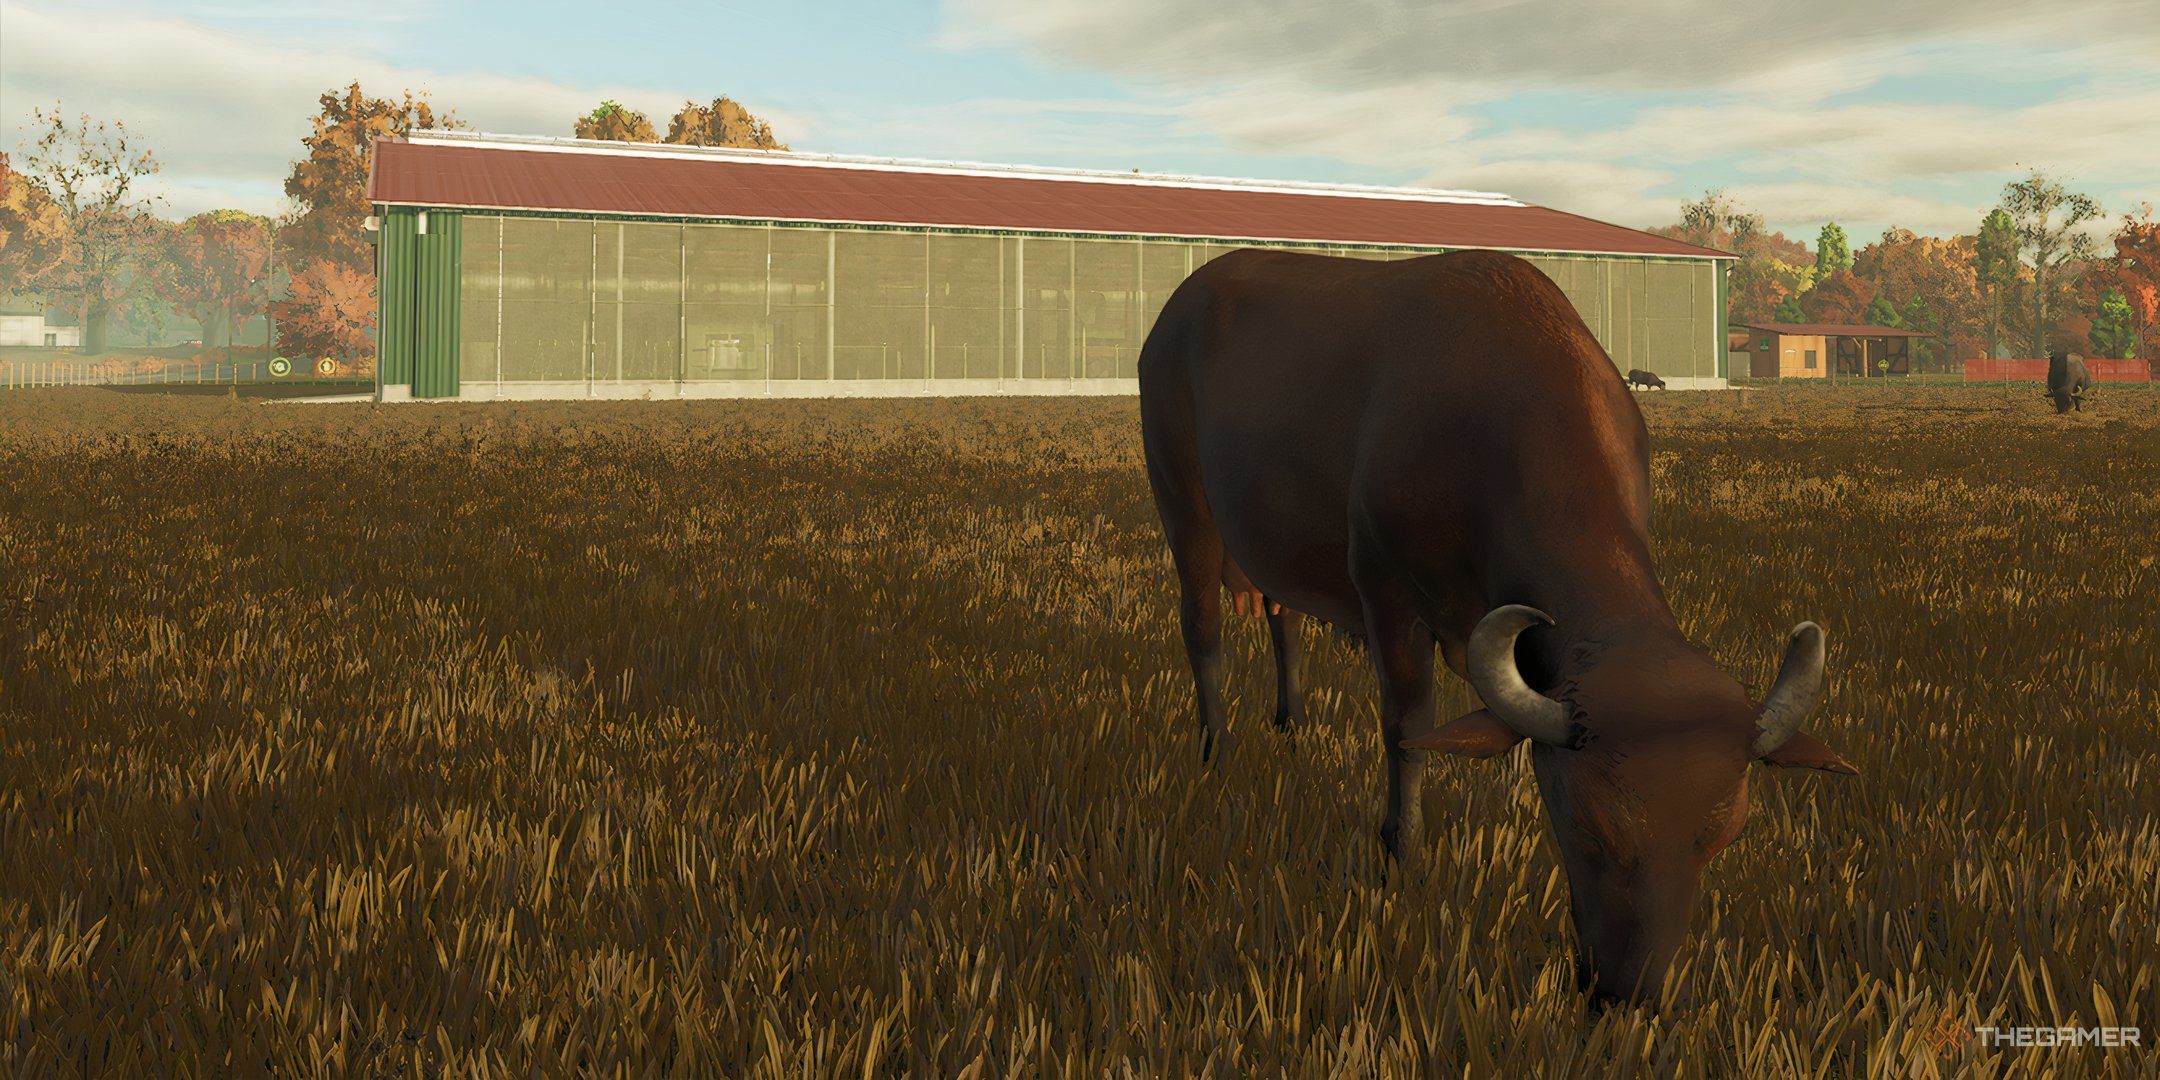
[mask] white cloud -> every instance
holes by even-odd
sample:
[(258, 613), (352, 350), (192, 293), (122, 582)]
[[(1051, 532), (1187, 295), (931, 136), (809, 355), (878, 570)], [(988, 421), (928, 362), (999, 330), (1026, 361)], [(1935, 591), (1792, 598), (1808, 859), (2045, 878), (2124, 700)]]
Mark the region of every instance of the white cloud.
[[(1893, 222), (1927, 232), (1968, 230), (1999, 184), (2034, 165), (2105, 187), (2141, 184), (2160, 173), (2160, 4), (2144, 0), (2071, 0), (2041, 7), (2024, 0), (1815, 0), (1661, 0), (1638, 3), (1435, 0), (1254, 0), (1230, 14), (1211, 0), (948, 0), (945, 40), (952, 47), (1012, 46), (1061, 64), (1109, 72), (1170, 103), (1196, 128), (1241, 151), (1323, 154), (1376, 169), (1417, 174), (1434, 186), (1495, 188), (1558, 207), (1639, 226), (1663, 222), (1711, 176), (1777, 224), (1842, 220), (1869, 229)], [(2001, 59), (1999, 81), (2033, 88), (2029, 103), (2006, 110), (1915, 92), (1911, 77), (1970, 77), (1975, 54)], [(1485, 123), (1482, 112), (1523, 92), (1578, 94), (1614, 123)], [(1940, 197), (1956, 187), (1975, 202)], [(2069, 75), (2073, 91), (2047, 80)]]
[[(270, 213), (280, 208), (282, 179), (299, 154), (320, 93), (356, 81), (377, 97), (424, 90), (438, 107), (448, 106), (467, 125), (484, 130), (569, 135), (574, 118), (602, 98), (614, 98), (657, 117), (660, 124), (691, 95), (671, 89), (625, 86), (573, 86), (537, 78), (479, 73), (444, 74), (394, 66), (357, 52), (341, 53), (265, 41), (183, 20), (140, 16), (116, 19), (73, 8), (12, 3), (0, 7), (0, 104), (0, 146), (12, 150), (28, 133), (31, 107), (61, 102), (67, 112), (125, 121), (129, 130), (154, 150), (163, 170), (147, 189), (166, 198), (165, 212), (176, 216), (221, 206)], [(749, 105), (792, 139), (800, 138), (806, 126), (800, 118)], [(94, 43), (95, 63), (82, 62), (85, 43)]]
[(1953, 38), (2075, 43), (2091, 40), (2160, 43), (2160, 7), (2143, 0), (2065, 0), (2040, 6), (2027, 0), (1810, 0), (1805, 4), (1781, 0), (1475, 0), (1248, 0), (1232, 9), (1208, 0), (948, 0), (946, 40), (955, 46), (1016, 45), (1071, 64), (1166, 80), (1302, 74), (1341, 88), (1394, 84), (1438, 75), (1491, 87), (1564, 85), (1618, 89), (1680, 89), (1753, 83), (1783, 69), (1839, 70), (1843, 86), (1875, 61), (1911, 45)]

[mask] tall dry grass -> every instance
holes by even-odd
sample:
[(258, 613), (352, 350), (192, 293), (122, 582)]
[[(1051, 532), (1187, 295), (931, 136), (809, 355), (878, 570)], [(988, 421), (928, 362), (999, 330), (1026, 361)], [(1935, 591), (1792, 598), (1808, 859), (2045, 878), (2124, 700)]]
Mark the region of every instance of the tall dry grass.
[[(1692, 1008), (1586, 1015), (1570, 985), (1565, 892), (1522, 761), (1438, 763), (1428, 790), (1432, 856), (1417, 874), (1382, 877), (1374, 684), (1361, 656), (1316, 633), (1308, 644), (1312, 726), (1292, 740), (1271, 735), (1264, 628), (1232, 628), (1235, 766), (1204, 769), (1130, 400), (311, 407), (64, 391), (0, 396), (0, 1066), (16, 1074), (939, 1076), (1574, 1075), (1705, 1076), (2151, 1075), (2160, 1033), (2160, 566), (2160, 401), (2126, 391), (2068, 419), (2010, 391), (1862, 388), (1649, 396), (1662, 570), (1684, 625), (1748, 682), (1767, 681), (1783, 629), (1811, 617), (1831, 631), (1832, 690), (1811, 728), (1864, 770), (1855, 780), (1762, 771), (1748, 832), (1713, 866), (1687, 965)], [(2145, 1049), (1983, 1049), (1968, 1029), (1975, 1024), (2142, 1024)]]

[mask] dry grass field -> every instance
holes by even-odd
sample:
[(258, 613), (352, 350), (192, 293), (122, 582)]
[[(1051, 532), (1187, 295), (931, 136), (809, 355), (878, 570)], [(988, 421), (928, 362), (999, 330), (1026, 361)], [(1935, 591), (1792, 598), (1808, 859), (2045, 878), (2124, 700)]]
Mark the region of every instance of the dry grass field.
[[(1522, 757), (1434, 765), (1426, 864), (1384, 879), (1374, 682), (1360, 653), (1314, 631), (1306, 658), (1314, 724), (1293, 739), (1269, 732), (1265, 626), (1248, 619), (1229, 632), (1236, 760), (1212, 772), (1199, 763), (1169, 575), (1145, 486), (1132, 399), (393, 406), (286, 404), (74, 390), (0, 395), (0, 1068), (12, 1075), (589, 1076), (2139, 1076), (2160, 1062), (2160, 393), (2110, 388), (2090, 412), (2057, 418), (2030, 388), (1819, 388), (1642, 396), (1654, 438), (1660, 565), (1684, 626), (1751, 686), (1768, 681), (1786, 628), (1812, 617), (1830, 632), (1832, 685), (1811, 729), (1861, 768), (1856, 779), (1759, 770), (1749, 829), (1713, 867), (1685, 966), (1691, 1001), (1661, 1014), (1585, 1012), (1571, 988), (1565, 890)], [(2141, 1025), (2141, 1049), (1984, 1049), (1976, 1025)], [(1443, 711), (1471, 700), (1447, 678)]]

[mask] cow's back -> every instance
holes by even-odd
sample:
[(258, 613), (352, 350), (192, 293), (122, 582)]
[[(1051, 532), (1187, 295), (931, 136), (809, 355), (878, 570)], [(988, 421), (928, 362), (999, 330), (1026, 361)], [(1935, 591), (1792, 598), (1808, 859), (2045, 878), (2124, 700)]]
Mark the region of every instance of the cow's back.
[[(1152, 468), (1167, 467), (1203, 494), (1227, 550), (1264, 592), (1336, 622), (1356, 618), (1347, 568), (1350, 520), (1360, 508), (1379, 514), (1406, 507), (1437, 522), (1483, 521), (1501, 529), (1520, 527), (1518, 497), (1524, 486), (1587, 485), (1608, 502), (1617, 488), (1630, 516), (1648, 516), (1640, 415), (1606, 357), (1556, 285), (1519, 257), (1469, 251), (1390, 263), (1243, 250), (1219, 258), (1194, 273), (1165, 306), (1141, 359), (1142, 410)], [(1477, 539), (1460, 533), (1448, 538), (1467, 547)]]

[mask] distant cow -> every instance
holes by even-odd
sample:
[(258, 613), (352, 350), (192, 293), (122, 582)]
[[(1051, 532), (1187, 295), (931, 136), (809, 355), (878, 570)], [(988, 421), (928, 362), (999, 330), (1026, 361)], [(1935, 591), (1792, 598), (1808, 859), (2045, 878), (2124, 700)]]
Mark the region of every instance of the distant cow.
[[(1650, 463), (1646, 425), (1606, 354), (1561, 289), (1525, 259), (1482, 250), (1388, 262), (1245, 249), (1216, 258), (1179, 285), (1147, 337), (1138, 365), (1142, 438), (1148, 477), (1178, 575), (1183, 638), (1195, 683), (1203, 756), (1222, 752), (1228, 736), (1221, 697), (1222, 591), (1268, 618), (1277, 660), (1276, 724), (1298, 723), (1297, 625), (1303, 615), (1361, 630), (1379, 676), (1386, 783), (1381, 839), (1399, 860), (1424, 846), (1423, 775), (1428, 754), (1485, 759), (1524, 743), (1569, 885), (1583, 978), (1600, 997), (1656, 998), (1696, 903), (1705, 864), (1735, 837), (1747, 813), (1750, 763), (1851, 773), (1837, 753), (1799, 729), (1825, 679), (1824, 633), (1810, 622), (1792, 632), (1776, 681), (1758, 704), (1681, 631), (1652, 565)], [(1447, 666), (1477, 688), (1485, 706), (1435, 726), (1434, 644)], [(1494, 379), (1493, 357), (1507, 357), (1507, 377)]]
[(1625, 379), (1631, 388), (1638, 387), (1645, 388), (1666, 389), (1666, 384), (1659, 376), (1652, 372), (1639, 369), (1630, 369), (1626, 374)]
[(2057, 414), (2075, 409), (2081, 412), (2084, 396), (2093, 384), (2093, 379), (2082, 357), (2073, 356), (2062, 350), (2050, 352), (2046, 396), (2053, 400)]

